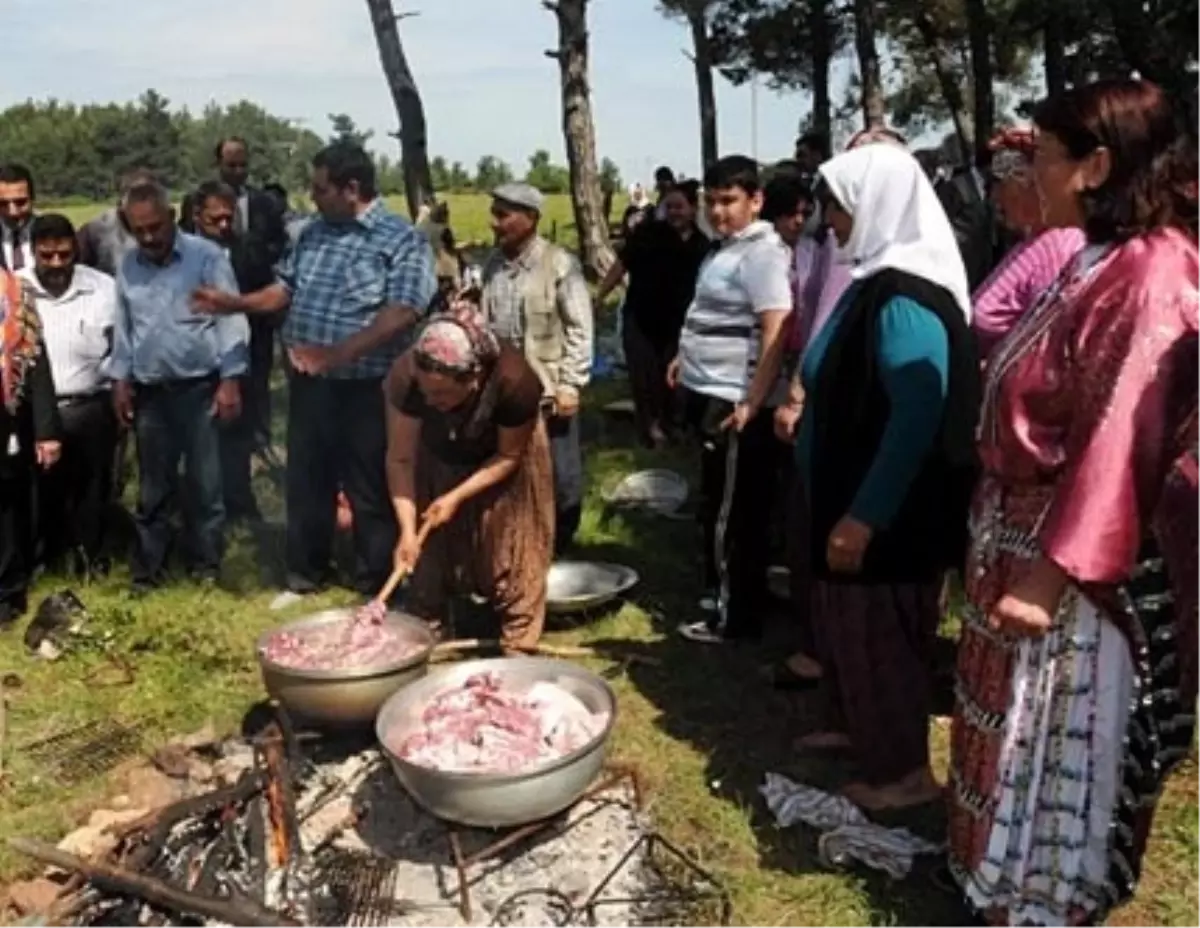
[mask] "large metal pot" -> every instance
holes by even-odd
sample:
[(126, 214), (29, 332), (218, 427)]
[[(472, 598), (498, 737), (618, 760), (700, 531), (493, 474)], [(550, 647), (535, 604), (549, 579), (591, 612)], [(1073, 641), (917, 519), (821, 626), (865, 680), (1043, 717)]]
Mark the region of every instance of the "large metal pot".
[[(510, 657), (467, 661), (442, 668), (391, 696), (380, 711), (376, 724), (376, 734), (398, 780), (417, 803), (439, 818), (469, 826), (493, 828), (511, 827), (543, 820), (567, 808), (581, 796), (601, 772), (616, 713), (615, 697), (606, 682), (581, 666), (565, 661), (533, 657)], [(439, 692), (464, 684), (468, 678), (481, 673), (493, 673), (513, 689), (524, 690), (539, 682), (553, 682), (582, 701), (593, 713), (608, 713), (608, 721), (602, 732), (575, 752), (521, 774), (484, 774), (444, 772), (412, 764), (394, 754), (388, 745), (404, 738), (410, 730), (419, 727), (421, 714)]]
[(280, 702), (290, 714), (319, 725), (367, 725), (374, 720), (382, 703), (399, 688), (425, 675), (435, 641), (432, 634), (422, 621), (403, 613), (389, 612), (384, 619), (423, 645), (421, 651), (399, 662), (361, 666), (342, 670), (304, 670), (283, 666), (266, 658), (265, 647), (271, 637), (283, 631), (294, 631), (319, 625), (343, 621), (352, 616), (354, 609), (341, 608), (326, 610), (273, 628), (259, 637), (256, 650), (264, 683), (269, 694)]
[(603, 562), (559, 561), (551, 565), (547, 578), (547, 611), (553, 614), (566, 614), (584, 612), (606, 604), (624, 595), (638, 583), (639, 577), (636, 571), (627, 566)]

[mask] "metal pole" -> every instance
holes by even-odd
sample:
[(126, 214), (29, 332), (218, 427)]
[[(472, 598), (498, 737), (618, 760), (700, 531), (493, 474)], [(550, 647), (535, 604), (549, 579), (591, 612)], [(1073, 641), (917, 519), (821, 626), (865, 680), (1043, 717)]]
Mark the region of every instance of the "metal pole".
[(758, 118), (757, 89), (758, 83), (757, 76), (753, 76), (751, 82), (751, 141), (752, 157), (758, 162)]

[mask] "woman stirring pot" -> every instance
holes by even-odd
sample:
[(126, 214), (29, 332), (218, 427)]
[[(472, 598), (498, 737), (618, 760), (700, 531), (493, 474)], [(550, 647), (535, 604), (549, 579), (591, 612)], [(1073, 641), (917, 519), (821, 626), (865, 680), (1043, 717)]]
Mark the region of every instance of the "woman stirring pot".
[(554, 490), (548, 440), (539, 410), (543, 390), (537, 375), (518, 351), (501, 346), (475, 311), (462, 309), (430, 318), (412, 348), (396, 360), (388, 379), (388, 481), (401, 533), (396, 552), (397, 565), (413, 572), (405, 609), (437, 627), (455, 591), (487, 596), (501, 624), (501, 646), (507, 654), (534, 650), (543, 630), (546, 599), (546, 577), (552, 559), (554, 526)]

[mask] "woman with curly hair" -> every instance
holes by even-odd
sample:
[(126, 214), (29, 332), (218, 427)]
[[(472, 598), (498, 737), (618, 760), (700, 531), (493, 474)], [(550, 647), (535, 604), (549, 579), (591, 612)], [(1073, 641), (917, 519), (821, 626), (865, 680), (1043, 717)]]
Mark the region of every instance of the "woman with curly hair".
[(979, 342), (980, 356), (985, 361), (995, 346), (1052, 283), (1066, 263), (1087, 243), (1083, 230), (1075, 227), (1047, 228), (1042, 218), (1041, 202), (1034, 182), (1033, 163), (1035, 136), (1032, 130), (1012, 128), (1000, 133), (991, 140), (991, 196), (1000, 219), (1009, 232), (1019, 238), (1017, 243), (973, 295), (973, 326)]
[(400, 530), (396, 562), (413, 573), (404, 608), (436, 627), (445, 616), (453, 593), (476, 593), (487, 597), (501, 624), (501, 645), (506, 652), (530, 651), (537, 645), (545, 618), (546, 578), (552, 558), (555, 514), (553, 478), (548, 440), (541, 414), (543, 390), (540, 380), (521, 352), (500, 344), (481, 317), (472, 310), (464, 309), (431, 317), (410, 349), (395, 362), (385, 386), (388, 403), (388, 482)]
[[(1088, 242), (996, 349), (988, 365), (978, 442), (984, 472), (972, 502), (971, 535), (951, 745), (949, 826), (950, 866), (968, 902), (994, 924), (1098, 924), (1134, 891), (1155, 802), (1165, 776), (1192, 745), (1195, 708), (1195, 591), (1179, 599), (1179, 545), (1189, 545), (1194, 578), (1196, 525), (1194, 452), (1197, 397), (1197, 275), (1195, 151), (1161, 89), (1144, 81), (1116, 80), (1078, 87), (1041, 103), (1036, 112), (1037, 139), (1033, 167), (1048, 226), (1083, 228)], [(1182, 526), (1162, 517), (1164, 502), (1191, 499)]]

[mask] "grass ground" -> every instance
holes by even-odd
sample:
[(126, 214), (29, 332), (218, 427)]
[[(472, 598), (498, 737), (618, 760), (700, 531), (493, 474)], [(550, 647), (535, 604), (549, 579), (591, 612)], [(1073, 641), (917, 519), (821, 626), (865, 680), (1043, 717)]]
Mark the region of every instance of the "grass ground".
[[(690, 462), (678, 451), (657, 457), (635, 448), (629, 424), (604, 418), (596, 410), (621, 395), (621, 386), (602, 383), (591, 392), (585, 423), (590, 492), (577, 555), (629, 563), (644, 578), (630, 603), (575, 627), (554, 626), (551, 641), (591, 644), (605, 659), (589, 662), (597, 669), (618, 668), (613, 684), (621, 704), (613, 754), (638, 765), (649, 787), (655, 821), (667, 836), (727, 882), (739, 924), (962, 924), (965, 916), (953, 898), (937, 889), (923, 870), (900, 884), (862, 871), (830, 871), (819, 863), (813, 836), (803, 829), (779, 830), (772, 825), (756, 792), (765, 771), (776, 770), (816, 784), (836, 784), (845, 772), (834, 762), (813, 763), (797, 757), (788, 746), (809, 722), (813, 706), (802, 698), (777, 696), (758, 677), (768, 651), (710, 651), (683, 642), (671, 633), (675, 623), (693, 614), (697, 577), (692, 565), (696, 541), (691, 523), (605, 511), (599, 492), (619, 475), (643, 466), (673, 466), (689, 474)], [(24, 685), (11, 701), (5, 766), (16, 787), (0, 797), (0, 835), (60, 836), (106, 793), (102, 780), (68, 790), (30, 783), (34, 774), (19, 745), (72, 724), (108, 716), (153, 716), (160, 737), (193, 730), (208, 720), (233, 732), (246, 712), (263, 697), (253, 652), (256, 635), (282, 618), (268, 610), (281, 556), (278, 530), (256, 539), (235, 533), (220, 586), (212, 590), (181, 583), (141, 601), (128, 598), (124, 570), (104, 582), (78, 590), (93, 614), (93, 627), (134, 667), (135, 679), (123, 686), (97, 647), (46, 664), (27, 657), (17, 631), (0, 635), (0, 670), (20, 673)], [(1197, 923), (1197, 774), (1194, 762), (1172, 778), (1157, 818), (1141, 894), (1113, 918), (1118, 925)], [(269, 516), (277, 523), (282, 515), (276, 486), (260, 476), (257, 488)], [(16, 877), (29, 865), (0, 846), (0, 882)], [(936, 836), (940, 816), (932, 813), (901, 822)], [(945, 765), (946, 728), (935, 721), (931, 732), (939, 765)], [(34, 600), (67, 584), (61, 577), (42, 578)], [(322, 597), (321, 604), (354, 602), (354, 596), (338, 591)], [(653, 655), (656, 665), (627, 661), (631, 655)]]
[[(489, 223), (490, 198), (482, 194), (470, 193), (466, 194), (448, 194), (443, 197), (449, 205), (451, 225), (457, 240), (465, 244), (489, 244), (492, 240)], [(571, 248), (577, 240), (570, 198), (565, 193), (546, 196), (541, 227), (542, 234)], [(60, 209), (49, 205), (41, 207), (43, 211), (62, 211), (78, 226), (93, 218), (105, 209), (107, 204), (69, 205)], [(387, 201), (389, 208), (398, 214), (407, 216), (407, 209), (403, 197), (389, 197)], [(616, 203), (613, 208), (616, 218), (624, 204)]]

